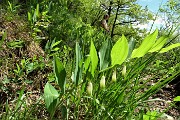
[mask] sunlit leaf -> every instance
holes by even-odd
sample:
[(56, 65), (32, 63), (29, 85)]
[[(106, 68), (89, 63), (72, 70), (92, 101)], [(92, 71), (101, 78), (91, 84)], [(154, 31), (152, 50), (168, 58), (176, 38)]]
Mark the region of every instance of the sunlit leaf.
[(155, 43), (156, 42), (156, 38), (158, 34), (158, 29), (156, 29), (153, 33), (149, 35), (144, 39), (142, 43), (139, 47), (139, 48), (133, 50), (131, 57), (132, 58), (134, 58), (139, 57), (137, 58), (144, 56), (152, 47)]
[(94, 72), (97, 67), (98, 63), (98, 58), (96, 49), (94, 45), (93, 41), (91, 41), (90, 53), (91, 63), (91, 73), (94, 78)]
[(162, 49), (160, 52), (161, 53), (167, 52), (168, 51), (172, 49), (180, 46), (180, 43), (175, 43), (177, 44), (173, 44), (167, 47)]
[(36, 9), (36, 10), (35, 13), (36, 11), (36, 16), (39, 17), (39, 4), (37, 4)]
[(149, 111), (145, 114), (147, 115), (143, 115), (143, 120), (156, 120), (157, 116), (157, 111)]
[(128, 45), (128, 44), (127, 40), (123, 34), (122, 37), (116, 42), (111, 51), (111, 60), (112, 64), (111, 62), (112, 66), (113, 66), (117, 64), (121, 65), (126, 59), (128, 54), (128, 48), (129, 50)]
[(61, 43), (62, 40), (58, 41), (52, 44), (51, 47), (52, 48), (56, 46)]
[(61, 48), (56, 48), (58, 47), (54, 48), (50, 51), (57, 51)]
[(176, 96), (178, 97), (175, 97), (173, 101), (180, 101), (180, 96)]
[(54, 113), (57, 106), (59, 102), (59, 95), (57, 91), (52, 85), (47, 82), (45, 86), (44, 91), (45, 104), (48, 111), (51, 115)]
[(155, 52), (159, 50), (163, 47), (167, 40), (167, 37), (163, 36), (161, 37), (160, 37), (152, 47), (148, 52)]
[(30, 12), (28, 12), (28, 20), (31, 24), (32, 18), (32, 16)]

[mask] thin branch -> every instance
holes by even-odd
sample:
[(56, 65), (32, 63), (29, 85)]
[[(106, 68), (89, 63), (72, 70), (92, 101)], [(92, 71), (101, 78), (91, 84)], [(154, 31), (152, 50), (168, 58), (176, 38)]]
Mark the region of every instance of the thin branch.
[(114, 31), (116, 25), (116, 21), (117, 19), (118, 13), (120, 6), (120, 4), (117, 9), (116, 14), (113, 25), (111, 33), (111, 39), (113, 37)]
[(117, 25), (124, 25), (129, 23), (132, 24), (136, 22), (137, 22), (137, 20), (133, 20), (131, 21), (124, 21), (120, 23), (114, 24)]
[(109, 10), (108, 8), (108, 13), (109, 17), (110, 17), (112, 9), (112, 5), (113, 3), (114, 2), (110, 1)]

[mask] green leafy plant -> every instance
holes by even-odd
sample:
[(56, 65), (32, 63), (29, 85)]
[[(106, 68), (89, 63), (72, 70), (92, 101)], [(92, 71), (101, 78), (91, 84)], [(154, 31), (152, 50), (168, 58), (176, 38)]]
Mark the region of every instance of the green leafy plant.
[(39, 8), (39, 4), (37, 4), (36, 7), (36, 9), (31, 11), (32, 12), (28, 12), (28, 20), (30, 24), (31, 25), (35, 25), (35, 24), (39, 18), (40, 17)]
[[(31, 33), (32, 37), (33, 37), (37, 40), (41, 42), (42, 40), (46, 39), (45, 37), (40, 35), (41, 33), (42, 35), (42, 30), (45, 31), (49, 30), (48, 29), (48, 27), (50, 23), (51, 16), (49, 14), (48, 16), (49, 9), (50, 11), (49, 7), (52, 5), (47, 6), (44, 4), (42, 4), (36, 3), (36, 7), (33, 7), (28, 11), (27, 16), (28, 21), (32, 32)], [(40, 8), (46, 8), (42, 10)]]
[[(61, 42), (62, 40), (56, 42), (56, 40), (55, 38), (52, 42), (48, 41), (47, 42), (45, 47), (45, 51), (49, 54), (51, 55), (52, 52), (57, 52), (60, 48), (58, 46)], [(53, 55), (53, 54), (52, 53), (52, 55)]]
[[(136, 118), (138, 113), (135, 112), (136, 109), (148, 109), (145, 107), (146, 101), (149, 97), (157, 92), (161, 88), (169, 82), (180, 73), (178, 72), (172, 73), (172, 76), (167, 78), (165, 77), (160, 80), (152, 86), (149, 87), (145, 84), (151, 80), (143, 81), (139, 78), (139, 76), (150, 62), (155, 59), (151, 59), (157, 54), (153, 54), (146, 60), (140, 60), (140, 56), (141, 57), (145, 56), (148, 52), (160, 52), (165, 43), (166, 39), (162, 37), (156, 40), (158, 34), (158, 30), (155, 30), (154, 32), (146, 37), (142, 43), (139, 48), (132, 50), (133, 44), (131, 43), (128, 44), (127, 40), (124, 35), (117, 41), (111, 49), (107, 46), (111, 46), (111, 44), (108, 40), (103, 43), (98, 55), (94, 44), (92, 40), (91, 42), (89, 55), (85, 58), (78, 43), (76, 43), (76, 49), (75, 47), (76, 54), (75, 65), (75, 69), (72, 76), (72, 80), (74, 85), (66, 81), (66, 71), (61, 62), (59, 58), (55, 56), (53, 61), (54, 67), (54, 73), (56, 77), (55, 81), (60, 88), (60, 90), (55, 89), (50, 83), (47, 83), (44, 92), (45, 100), (47, 108), (52, 118), (54, 114), (58, 107), (63, 105), (67, 117), (72, 115), (76, 119), (80, 118), (80, 113), (83, 112), (85, 118), (91, 118), (96, 119), (100, 118), (105, 119), (131, 119)], [(110, 74), (115, 68), (120, 69), (122, 66), (122, 64), (127, 64), (123, 67), (122, 74), (123, 75), (117, 74), (117, 78), (114, 76), (115, 79), (117, 79), (116, 84), (109, 81), (111, 78)], [(144, 112), (140, 114), (139, 118), (150, 119), (154, 120), (158, 117), (159, 113), (149, 111), (145, 116)], [(77, 101), (75, 103), (74, 109), (78, 110), (71, 114), (67, 112), (69, 105), (72, 105), (73, 101)], [(128, 61), (134, 59), (132, 58), (136, 58), (136, 62), (131, 66), (128, 65)], [(79, 107), (82, 100), (84, 106), (89, 109), (84, 111), (84, 107)], [(129, 54), (128, 49), (132, 52), (131, 58), (127, 59)], [(141, 91), (144, 87), (148, 89), (143, 92)], [(146, 46), (148, 41), (151, 45)], [(53, 107), (49, 107), (51, 103)], [(113, 74), (116, 74), (116, 70)], [(144, 84), (140, 84), (141, 81)], [(63, 101), (67, 101), (64, 104)], [(98, 65), (98, 60), (100, 62)], [(87, 93), (84, 91), (87, 90)], [(78, 97), (75, 95), (78, 94)]]
[(55, 78), (56, 83), (60, 86), (61, 91), (59, 94), (58, 92), (50, 83), (46, 83), (44, 90), (44, 94), (46, 106), (48, 110), (49, 113), (50, 111), (51, 118), (52, 118), (56, 110), (61, 103), (62, 101), (60, 100), (61, 96), (65, 93), (65, 88), (66, 80), (65, 82), (66, 76), (66, 72), (59, 58), (55, 56), (54, 59), (53, 63), (54, 65), (54, 72), (55, 76), (56, 80)]
[(17, 82), (21, 82), (32, 83), (32, 81), (27, 79), (27, 77), (26, 79), (27, 75), (29, 75), (34, 71), (38, 70), (42, 70), (45, 69), (45, 64), (43, 59), (41, 58), (39, 58), (39, 61), (35, 56), (33, 59), (29, 58), (30, 59), (23, 59), (19, 62), (21, 63), (19, 64), (16, 63), (16, 69), (13, 70), (14, 75), (15, 73), (15, 79), (13, 79)]
[(158, 115), (156, 114), (159, 114), (155, 111), (151, 111), (153, 112), (148, 111), (145, 116), (144, 114), (143, 116), (143, 120), (157, 120)]
[(24, 45), (24, 41), (22, 40), (17, 40), (9, 42), (8, 41), (7, 46), (10, 48), (22, 48)]
[(17, 9), (19, 9), (20, 5), (17, 5), (17, 1), (11, 1), (13, 2), (7, 1), (8, 3), (8, 8), (7, 6), (8, 11), (12, 12), (13, 13), (17, 12)]

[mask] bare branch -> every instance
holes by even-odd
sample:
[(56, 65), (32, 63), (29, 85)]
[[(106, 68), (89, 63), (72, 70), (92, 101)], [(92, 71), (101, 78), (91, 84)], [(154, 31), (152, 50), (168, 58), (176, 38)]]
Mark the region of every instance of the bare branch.
[(113, 37), (114, 31), (116, 25), (116, 21), (118, 16), (118, 12), (120, 7), (120, 4), (117, 9), (116, 14), (113, 25), (111, 33), (111, 39)]
[(114, 24), (117, 25), (123, 25), (128, 24), (132, 24), (136, 22), (137, 22), (137, 20), (133, 20), (131, 21), (124, 21), (120, 23)]

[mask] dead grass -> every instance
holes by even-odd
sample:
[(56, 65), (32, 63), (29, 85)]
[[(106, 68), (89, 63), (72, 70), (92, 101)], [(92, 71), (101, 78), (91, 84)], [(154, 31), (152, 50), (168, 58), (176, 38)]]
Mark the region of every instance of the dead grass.
[[(8, 14), (6, 13), (1, 13), (0, 16), (0, 30), (6, 31), (7, 32), (7, 36), (0, 50), (0, 88), (1, 86), (0, 93), (0, 104), (1, 104), (0, 108), (0, 112), (4, 114), (5, 107), (5, 103), (8, 99), (9, 103), (9, 107), (10, 105), (13, 110), (15, 104), (16, 103), (12, 102), (18, 98), (18, 96), (17, 92), (21, 90), (23, 87), (25, 88), (24, 93), (26, 96), (27, 105), (30, 106), (35, 105), (36, 101), (39, 99), (43, 92), (44, 83), (47, 82), (47, 77), (48, 75), (52, 70), (53, 69), (45, 66), (44, 69), (39, 69), (39, 68), (27, 74), (26, 75), (26, 71), (23, 71), (25, 74), (19, 77), (14, 72), (15, 69), (17, 69), (17, 63), (21, 68), (21, 60), (23, 59), (27, 60), (28, 59), (32, 60), (35, 58), (38, 60), (39, 57), (43, 57), (45, 63), (49, 62), (48, 61), (45, 57), (45, 53), (44, 51), (31, 35), (31, 31), (28, 26), (28, 24), (23, 16), (21, 17), (17, 15), (18, 16), (11, 16), (11, 19), (7, 18)], [(23, 41), (22, 47), (10, 47), (9, 48), (8, 43), (16, 41), (17, 40)], [(44, 110), (43, 106), (42, 108), (41, 108), (37, 106), (33, 111), (37, 111), (36, 112), (32, 114), (35, 114), (40, 117), (41, 112), (45, 112), (45, 113), (47, 117), (47, 113)], [(25, 82), (25, 80), (29, 80), (33, 82), (29, 84)], [(3, 81), (8, 80), (7, 84)], [(41, 102), (41, 104), (45, 104), (42, 101)], [(44, 61), (39, 61), (42, 62)]]

